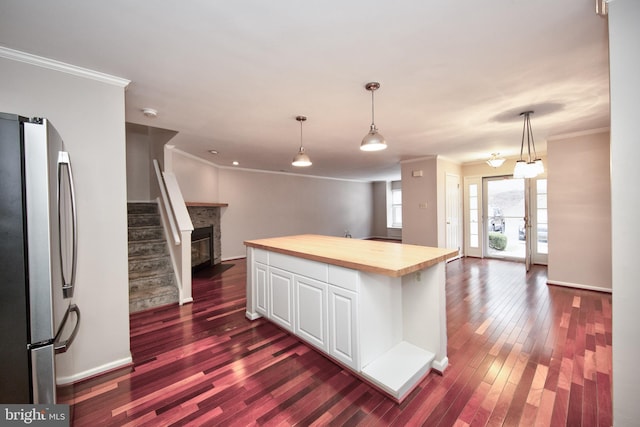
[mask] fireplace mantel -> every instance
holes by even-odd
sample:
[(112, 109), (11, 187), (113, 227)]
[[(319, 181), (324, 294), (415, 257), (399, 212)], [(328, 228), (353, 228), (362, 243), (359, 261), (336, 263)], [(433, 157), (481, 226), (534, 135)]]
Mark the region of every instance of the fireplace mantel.
[(185, 202), (186, 206), (189, 207), (228, 207), (228, 203), (219, 203), (199, 202)]

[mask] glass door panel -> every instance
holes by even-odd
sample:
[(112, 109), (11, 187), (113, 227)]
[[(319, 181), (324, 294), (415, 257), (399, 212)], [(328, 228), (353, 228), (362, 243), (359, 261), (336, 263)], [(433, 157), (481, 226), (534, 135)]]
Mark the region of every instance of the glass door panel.
[(547, 179), (540, 179), (532, 180), (532, 188), (535, 192), (535, 196), (531, 198), (535, 204), (532, 207), (532, 228), (531, 233), (533, 241), (532, 250), (532, 258), (534, 263), (541, 264), (547, 264), (548, 250), (548, 231), (547, 198)]
[(484, 178), (485, 201), (484, 218), (485, 229), (487, 232), (484, 240), (486, 256), (491, 257), (524, 260), (526, 252), (525, 239), (522, 234), (524, 230), (525, 204), (525, 179), (515, 179), (510, 177)]

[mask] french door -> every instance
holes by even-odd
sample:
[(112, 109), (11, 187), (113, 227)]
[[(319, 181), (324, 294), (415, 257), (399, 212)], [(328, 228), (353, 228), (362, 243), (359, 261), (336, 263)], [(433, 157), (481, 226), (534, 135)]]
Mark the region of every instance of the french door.
[(529, 267), (530, 263), (547, 264), (547, 203), (546, 178), (532, 179), (515, 179), (509, 176), (487, 178), (465, 177), (465, 253), (469, 256), (490, 257), (522, 261)]

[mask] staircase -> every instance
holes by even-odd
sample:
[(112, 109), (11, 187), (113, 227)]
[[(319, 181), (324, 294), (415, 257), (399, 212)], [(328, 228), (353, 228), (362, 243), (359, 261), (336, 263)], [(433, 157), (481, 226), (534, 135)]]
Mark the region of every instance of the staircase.
[(136, 312), (159, 306), (178, 302), (178, 292), (174, 272), (163, 229), (157, 204), (149, 201), (149, 203), (128, 203), (128, 248), (129, 270), (129, 307), (130, 313)]

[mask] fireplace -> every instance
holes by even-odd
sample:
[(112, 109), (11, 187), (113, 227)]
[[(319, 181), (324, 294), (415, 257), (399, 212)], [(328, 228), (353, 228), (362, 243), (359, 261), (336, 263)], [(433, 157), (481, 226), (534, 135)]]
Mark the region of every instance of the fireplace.
[(192, 231), (191, 239), (191, 263), (192, 271), (196, 271), (206, 267), (213, 266), (215, 258), (214, 251), (214, 236), (213, 225), (196, 228)]
[[(187, 209), (194, 228), (192, 235), (192, 241), (201, 240), (205, 229), (207, 230), (204, 236), (205, 240), (208, 234), (210, 241), (213, 246), (206, 247), (206, 242), (199, 243), (204, 246), (203, 250), (209, 250), (211, 260), (209, 265), (215, 265), (222, 262), (221, 231), (221, 209), (227, 206), (226, 204), (216, 203), (198, 203), (192, 202), (187, 204)], [(192, 252), (192, 257), (197, 254)]]

